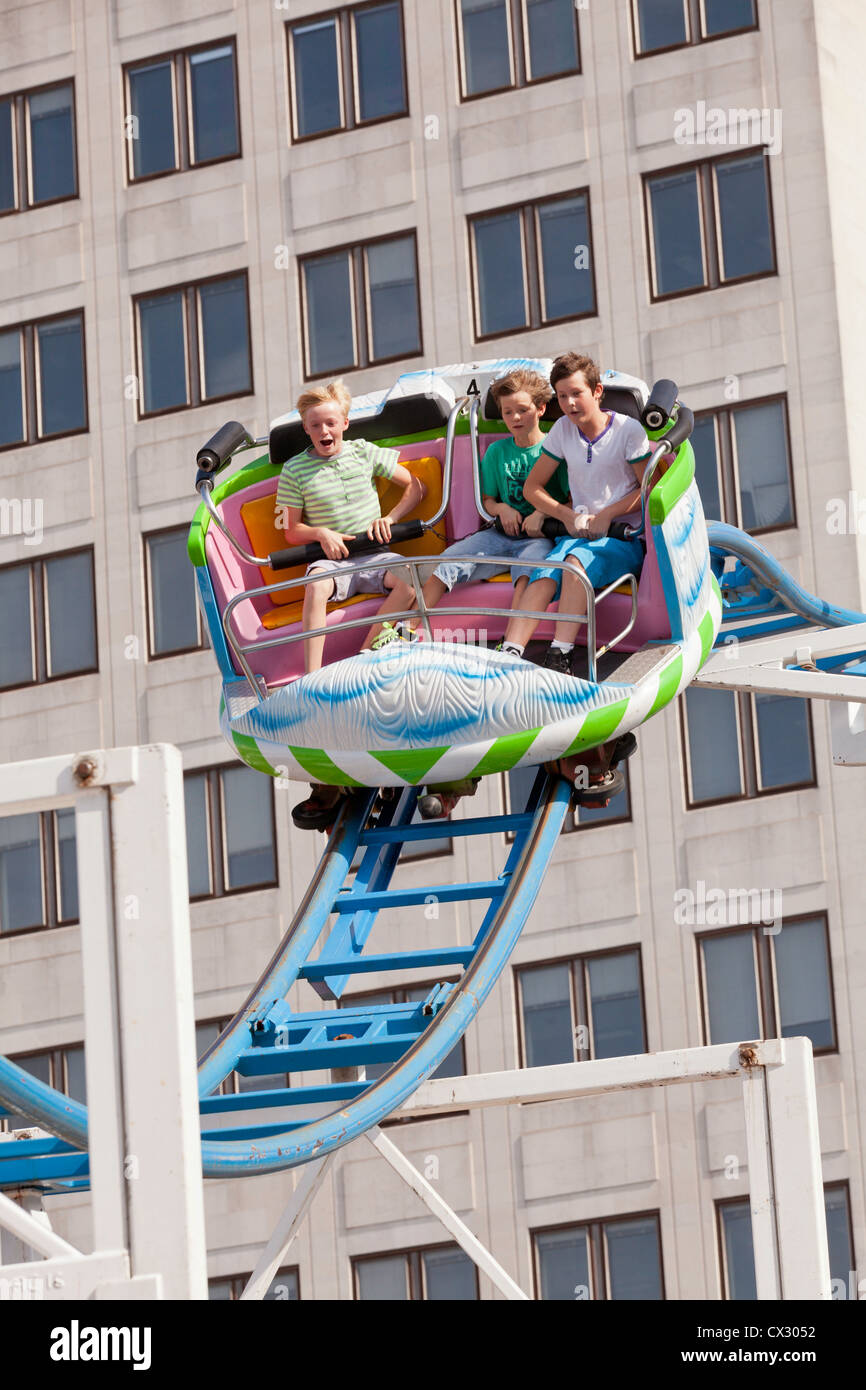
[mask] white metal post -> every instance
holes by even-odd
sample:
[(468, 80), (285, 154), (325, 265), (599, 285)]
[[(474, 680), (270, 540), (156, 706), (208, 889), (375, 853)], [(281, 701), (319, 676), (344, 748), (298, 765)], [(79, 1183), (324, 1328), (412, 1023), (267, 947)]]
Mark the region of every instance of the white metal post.
[(766, 1067), (751, 1064), (749, 1057), (754, 1054), (752, 1048), (740, 1048), (746, 1067), (743, 1078), (743, 1091), (746, 1137), (746, 1161), (748, 1174), (756, 1290), (758, 1300), (778, 1301), (782, 1296), (777, 1232), (774, 1175), (768, 1117)]
[(774, 1158), (773, 1167), (777, 1215), (779, 1262), (783, 1299), (829, 1300), (832, 1296), (826, 1218), (824, 1205), (816, 1091), (811, 1039), (805, 1038), (785, 1039), (784, 1066), (768, 1066), (766, 1075), (770, 1141)]
[(299, 1181), (276, 1227), (241, 1294), (241, 1300), (262, 1300), (281, 1265), (336, 1155), (332, 1153), (325, 1157), (305, 1164)]

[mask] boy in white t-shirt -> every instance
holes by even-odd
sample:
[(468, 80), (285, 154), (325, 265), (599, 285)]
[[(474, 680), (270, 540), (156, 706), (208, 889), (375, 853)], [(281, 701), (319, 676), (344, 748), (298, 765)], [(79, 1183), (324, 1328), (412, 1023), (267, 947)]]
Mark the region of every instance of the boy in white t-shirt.
[[(612, 521), (631, 512), (639, 503), (642, 474), (652, 449), (640, 423), (628, 416), (601, 409), (602, 385), (598, 368), (591, 358), (568, 352), (555, 360), (550, 378), (563, 414), (547, 434), (542, 452), (523, 486), (526, 499), (539, 511), (562, 520), (569, 533), (556, 544), (547, 559), (564, 561), (585, 573), (594, 589), (599, 590), (623, 574), (639, 574), (644, 552), (639, 539), (622, 540), (606, 534)], [(562, 589), (559, 607), (567, 613), (586, 614), (586, 592), (580, 581), (568, 571), (542, 566), (534, 570), (520, 606), (543, 611)], [(553, 641), (542, 664), (550, 669), (569, 674), (578, 623), (557, 622)], [(501, 649), (521, 656), (537, 625), (537, 619), (518, 617), (510, 621)], [(564, 460), (567, 466), (572, 505), (558, 502), (545, 487)]]

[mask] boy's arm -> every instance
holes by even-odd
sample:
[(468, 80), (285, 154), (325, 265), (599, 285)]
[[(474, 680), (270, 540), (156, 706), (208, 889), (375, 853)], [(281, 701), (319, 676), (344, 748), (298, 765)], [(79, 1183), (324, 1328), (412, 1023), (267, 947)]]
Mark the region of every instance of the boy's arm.
[(538, 511), (562, 521), (569, 530), (570, 535), (576, 534), (571, 528), (574, 524), (575, 513), (570, 506), (559, 502), (546, 490), (546, 486), (560, 465), (562, 460), (542, 452), (526, 479), (523, 490), (525, 499)]
[(373, 521), (368, 528), (367, 534), (373, 539), (387, 543), (391, 538), (391, 526), (419, 505), (426, 495), (426, 487), (422, 480), (413, 475), (404, 465), (397, 463), (391, 474), (391, 480), (403, 489), (401, 496), (387, 514)]
[(636, 487), (631, 491), (611, 504), (601, 509), (587, 520), (587, 529), (590, 538), (598, 538), (606, 535), (611, 523), (616, 517), (625, 516), (637, 506), (641, 497), (643, 474), (650, 455), (638, 460), (629, 462), (636, 479)]
[(349, 553), (344, 542), (354, 537), (350, 534), (337, 532), (325, 527), (309, 525), (302, 520), (304, 510), (300, 507), (285, 507), (285, 534), (288, 545), (300, 545), (312, 543), (320, 544), (327, 558), (334, 560), (348, 557)]

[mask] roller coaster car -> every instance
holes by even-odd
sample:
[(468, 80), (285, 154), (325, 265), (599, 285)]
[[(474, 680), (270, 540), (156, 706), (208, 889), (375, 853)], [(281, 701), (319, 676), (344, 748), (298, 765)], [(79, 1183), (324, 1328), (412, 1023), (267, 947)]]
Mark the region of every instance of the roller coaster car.
[[(429, 796), (491, 773), (575, 757), (613, 741), (662, 708), (689, 683), (711, 650), (721, 619), (721, 596), (711, 571), (703, 512), (694, 479), (690, 410), (677, 402), (674, 383), (661, 383), (651, 392), (637, 379), (608, 371), (601, 405), (640, 418), (656, 446), (644, 480), (640, 512), (622, 520), (644, 538), (646, 554), (639, 581), (627, 575), (589, 599), (584, 629), (588, 679), (566, 676), (490, 649), (506, 630), (513, 587), (489, 560), (490, 577), (457, 587), (421, 617), (425, 641), (391, 644), (378, 651), (359, 651), (382, 597), (361, 595), (328, 607), (324, 668), (305, 676), (301, 616), (306, 564), (322, 555), (318, 547), (286, 548), (275, 496), (281, 465), (309, 444), (296, 411), (273, 422), (267, 440), (252, 441), (241, 425), (226, 424), (198, 455), (200, 505), (190, 530), (189, 553), (196, 570), (199, 598), (224, 683), (219, 716), (227, 742), (246, 764), (269, 775), (346, 787), (427, 785)], [(408, 557), (418, 590), (445, 545), (485, 524), (478, 477), (480, 455), (505, 430), (488, 386), (498, 376), (520, 365), (549, 374), (550, 360), (508, 359), (406, 374), (388, 391), (354, 401), (346, 438), (364, 437), (399, 449), (401, 462), (424, 481), (427, 494), (415, 513), (394, 529), (393, 548)], [(239, 451), (267, 443), (267, 451), (215, 486), (215, 477)], [(596, 662), (612, 650), (623, 662), (600, 681)], [(553, 605), (535, 635), (551, 637), (556, 613)], [(391, 503), (388, 484), (377, 480), (384, 512)], [(357, 555), (373, 546), (360, 537), (348, 547)]]

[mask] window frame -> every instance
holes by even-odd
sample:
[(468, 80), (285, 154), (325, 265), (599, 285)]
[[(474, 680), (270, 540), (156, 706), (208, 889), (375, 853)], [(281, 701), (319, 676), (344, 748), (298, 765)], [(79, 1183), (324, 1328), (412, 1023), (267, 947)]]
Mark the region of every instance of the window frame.
[[(705, 958), (702, 945), (705, 940), (751, 932), (753, 939), (753, 957), (757, 966), (756, 989), (761, 1037), (757, 1042), (779, 1037), (780, 1015), (777, 973), (773, 943), (776, 937), (766, 932), (760, 923), (746, 923), (696, 930), (693, 937), (698, 956), (697, 960), (701, 1033), (705, 1045), (711, 1045)], [(813, 1056), (818, 1057), (839, 1055), (840, 1046), (828, 912), (823, 910), (783, 916), (782, 932), (786, 926), (806, 922), (820, 922), (823, 926), (827, 965), (827, 979), (830, 1004), (830, 1022), (834, 1041), (831, 1046), (813, 1048)]]
[[(90, 429), (85, 313), (83, 308), (74, 308), (67, 311), (56, 312), (20, 322), (0, 326), (0, 335), (15, 332), (19, 333), (19, 356), (21, 374), (24, 438), (0, 446), (0, 453), (15, 449), (21, 449), (89, 433)], [(39, 368), (38, 329), (44, 325), (77, 318), (80, 329), (84, 422), (82, 426), (48, 434), (40, 433), (40, 420), (43, 414), (43, 404)]]
[[(20, 1066), (23, 1059), (35, 1057), (49, 1057), (49, 1085), (63, 1095), (69, 1097), (68, 1080), (68, 1053), (79, 1050), (85, 1053), (85, 1045), (83, 1041), (63, 1044), (54, 1047), (30, 1049), (16, 1053), (10, 1053), (8, 1059)], [(14, 1129), (28, 1129), (27, 1123), (22, 1117), (13, 1113), (2, 1115), (2, 1102), (0, 1102), (0, 1133), (10, 1133)]]
[[(617, 955), (637, 954), (643, 1039), (644, 1045), (642, 1053), (621, 1055), (642, 1055), (649, 1052), (644, 966), (641, 941), (630, 945), (609, 947), (562, 957), (545, 958), (520, 964), (513, 964), (511, 968), (514, 994), (514, 1013), (517, 1024), (517, 1065), (520, 1070), (528, 1068), (521, 976), (534, 970), (558, 966), (569, 966), (569, 999), (572, 1013), (571, 1032), (575, 1062), (596, 1060), (595, 1055), (591, 994), (588, 972), (589, 961)], [(581, 1026), (586, 1026), (589, 1043), (589, 1048), (577, 1048), (576, 1033)], [(576, 1055), (585, 1052), (586, 1056)]]
[[(531, 202), (522, 202), (489, 208), (466, 217), (473, 342), (484, 343), (519, 334), (599, 317), (592, 211), (590, 188), (586, 186), (552, 194)], [(540, 229), (540, 209), (551, 203), (559, 203), (578, 198), (585, 199), (589, 242), (590, 262), (589, 269), (592, 280), (593, 309), (585, 313), (545, 318), (543, 314), (544, 296), (544, 268)], [(481, 282), (478, 268), (477, 245), (474, 229), (476, 223), (492, 216), (516, 212), (520, 220), (520, 230), (524, 300), (528, 321), (520, 326), (489, 333), (481, 333)]]
[[(699, 294), (778, 277), (779, 270), (774, 203), (767, 146), (748, 146), (729, 151), (724, 154), (690, 160), (645, 172), (641, 176), (650, 304), (660, 304)], [(766, 181), (768, 222), (772, 256), (772, 268), (734, 277), (722, 277), (722, 237), (715, 171), (720, 165), (750, 158), (762, 154)], [(696, 173), (702, 243), (701, 249), (704, 277), (703, 284), (660, 294), (657, 287), (657, 259), (655, 238), (653, 233), (651, 185), (655, 180), (692, 171)]]
[[(0, 688), (0, 696), (16, 691), (99, 673), (99, 618), (96, 593), (95, 550), (92, 545), (82, 545), (37, 558), (12, 561), (0, 566), (0, 573), (13, 568), (27, 568), (29, 572), (32, 667), (36, 678)], [(46, 564), (54, 560), (69, 558), (80, 554), (88, 554), (91, 558), (90, 574), (91, 584), (91, 599), (94, 628), (94, 644), (95, 664), (55, 675), (49, 674), (49, 628), (47, 609), (48, 598), (44, 572)]]
[(654, 57), (745, 34), (760, 31), (760, 14), (758, 0), (754, 0), (755, 23), (712, 35), (705, 34), (706, 17), (704, 0), (683, 0), (687, 36), (685, 41), (653, 49), (641, 50), (639, 40), (640, 29), (639, 10), (639, 0), (630, 0), (630, 19), (632, 57), (636, 61)]
[[(170, 63), (172, 80), (172, 117), (176, 160), (174, 168), (136, 176), (134, 170), (134, 141), (125, 135), (124, 166), (126, 185), (130, 187), (193, 170), (243, 158), (237, 40), (237, 35), (231, 34), (222, 39), (202, 42), (179, 49), (170, 49), (122, 64), (121, 75), (124, 122), (133, 117), (130, 76), (135, 70), (162, 63)], [(238, 136), (237, 153), (202, 159), (194, 158), (195, 140), (190, 72), (190, 60), (195, 54), (226, 46), (232, 47), (233, 60), (235, 116)]]
[[(812, 768), (812, 779), (764, 789), (760, 785), (760, 747), (758, 734), (756, 696), (766, 692), (734, 691), (729, 692), (734, 697), (737, 722), (738, 744), (742, 791), (738, 795), (717, 797), (696, 801), (692, 791), (687, 708), (685, 698), (680, 703), (679, 723), (686, 812), (696, 811), (737, 802), (756, 801), (772, 796), (784, 795), (818, 787), (813, 720), (810, 699), (803, 700), (807, 721)], [(745, 701), (748, 705), (747, 713), (743, 713)]]
[[(231, 400), (242, 399), (255, 395), (255, 383), (252, 332), (252, 318), (248, 268), (239, 269), (139, 293), (132, 296), (132, 336), (137, 387), (136, 420), (142, 422)], [(215, 283), (236, 279), (243, 280), (246, 297), (247, 353), (250, 383), (247, 389), (214, 396), (205, 396), (204, 341), (201, 324), (201, 289)], [(182, 298), (184, 353), (187, 400), (183, 403), (154, 410), (145, 410), (145, 381), (140, 304), (170, 294), (180, 294)]]
[[(207, 1276), (208, 1292), (212, 1284), (227, 1282), (232, 1284), (230, 1299), (224, 1301), (240, 1301), (240, 1295), (254, 1271), (250, 1271), (246, 1273), (215, 1275)], [(297, 1284), (298, 1296), (297, 1300), (284, 1300), (288, 1301), (301, 1301), (301, 1288), (300, 1269), (299, 1265), (291, 1265), (278, 1268), (271, 1281), (272, 1285), (281, 1276), (294, 1275)]]
[[(335, 6), (319, 12), (301, 16), (284, 22), (290, 145), (298, 145), (359, 129), (403, 119), (411, 115), (406, 44), (405, 18), (403, 0), (396, 0), (400, 24), (400, 55), (404, 101), (403, 109), (389, 115), (364, 119), (360, 115), (360, 85), (357, 58), (358, 54), (355, 13), (380, 6), (388, 0), (363, 0), (363, 3)], [(299, 134), (296, 70), (293, 35), (295, 29), (315, 21), (320, 23), (331, 19), (335, 21), (340, 125), (305, 135)]]
[[(322, 249), (296, 257), (298, 273), (298, 306), (301, 322), (300, 338), (302, 343), (304, 382), (317, 381), (327, 375), (335, 376), (396, 362), (411, 361), (424, 355), (424, 337), (417, 228), (408, 228), (397, 232), (381, 235), (360, 241)], [(414, 258), (416, 306), (418, 324), (419, 346), (417, 351), (378, 358), (372, 356), (372, 317), (370, 311), (370, 291), (366, 252), (369, 247), (411, 238)], [(320, 259), (345, 254), (349, 260), (353, 342), (356, 361), (311, 370), (309, 307), (306, 288), (305, 265)]]
[[(406, 1262), (406, 1275), (408, 1296), (406, 1301), (427, 1301), (425, 1287), (423, 1255), (441, 1250), (460, 1251), (461, 1247), (457, 1241), (448, 1241), (392, 1249), (350, 1256), (350, 1265), (352, 1285), (352, 1301), (365, 1301), (360, 1298), (360, 1283), (357, 1266), (361, 1263), (390, 1258), (403, 1257)], [(474, 1272), (476, 1301), (480, 1301), (480, 1293), (477, 1264), (467, 1255)]]
[[(78, 151), (78, 132), (76, 84), (74, 74), (67, 77), (0, 95), (0, 102), (9, 102), (11, 106), (11, 121), (15, 206), (0, 210), (0, 219), (14, 215), (81, 199)], [(30, 97), (64, 86), (71, 87), (72, 145), (72, 163), (75, 192), (36, 202), (32, 200), (33, 175), (32, 147), (29, 102)]]
[[(719, 1277), (719, 1297), (722, 1302), (747, 1301), (733, 1299), (730, 1290), (730, 1282), (724, 1236), (723, 1209), (730, 1207), (743, 1207), (748, 1211), (750, 1207), (750, 1198), (748, 1193), (738, 1197), (716, 1198), (714, 1202), (714, 1209), (717, 1251), (717, 1266)], [(846, 1199), (846, 1210), (849, 1248), (853, 1256), (852, 1267), (856, 1270), (856, 1253), (852, 1218), (849, 1179), (822, 1182), (822, 1192), (826, 1219), (826, 1199), (829, 1192), (844, 1191)]]
[(40, 881), (43, 917), (47, 920), (30, 926), (5, 930), (0, 929), (0, 940), (80, 925), (80, 916), (65, 918), (61, 916), (63, 897), (62, 891), (59, 840), (58, 811), (67, 808), (49, 808), (30, 813), (39, 816)]
[(154, 608), (152, 588), (153, 576), (150, 541), (155, 538), (174, 534), (180, 537), (188, 535), (189, 525), (183, 524), (179, 526), (169, 526), (141, 532), (143, 558), (146, 626), (147, 628), (148, 662), (166, 660), (174, 657), (187, 655), (207, 649), (208, 645), (205, 627), (195, 587), (193, 591), (196, 621), (199, 638), (197, 645), (160, 652), (156, 651), (154, 637)]
[(511, 80), (507, 85), (469, 94), (466, 67), (466, 47), (463, 33), (461, 0), (454, 0), (455, 51), (458, 99), (460, 105), (550, 82), (583, 75), (581, 35), (576, 3), (570, 6), (574, 26), (577, 68), (540, 77), (531, 77), (530, 38), (527, 0), (502, 0), (505, 6)]
[(798, 527), (797, 505), (790, 423), (789, 397), (786, 391), (756, 397), (732, 401), (695, 412), (695, 424), (708, 420), (713, 421), (715, 440), (718, 490), (724, 515), (718, 519), (726, 522), (731, 515), (736, 519), (731, 523), (743, 529), (740, 494), (738, 461), (736, 455), (734, 416), (738, 411), (778, 404), (782, 408), (792, 520), (781, 525), (753, 528), (748, 534), (756, 536), (794, 530)]
[[(660, 1209), (649, 1209), (607, 1217), (593, 1217), (580, 1221), (570, 1221), (529, 1228), (530, 1258), (532, 1273), (532, 1296), (535, 1301), (541, 1301), (541, 1267), (536, 1237), (562, 1231), (586, 1229), (588, 1234), (589, 1256), (588, 1266), (591, 1284), (589, 1301), (622, 1301), (610, 1299), (610, 1283), (607, 1247), (607, 1227), (631, 1221), (655, 1219), (658, 1247), (661, 1302), (667, 1299)], [(601, 1298), (596, 1297), (594, 1291), (600, 1289), (604, 1292)]]
[[(279, 887), (279, 861), (274, 790), (274, 779), (267, 778), (270, 789), (270, 817), (274, 866), (274, 877), (272, 881), (236, 887), (227, 887), (227, 828), (222, 773), (234, 770), (243, 764), (230, 762), (183, 769), (184, 781), (195, 776), (204, 776), (206, 792), (205, 801), (211, 892), (204, 894), (189, 895), (190, 904), (212, 901), (253, 892), (270, 891)], [(206, 1023), (212, 1020), (199, 1020)]]

